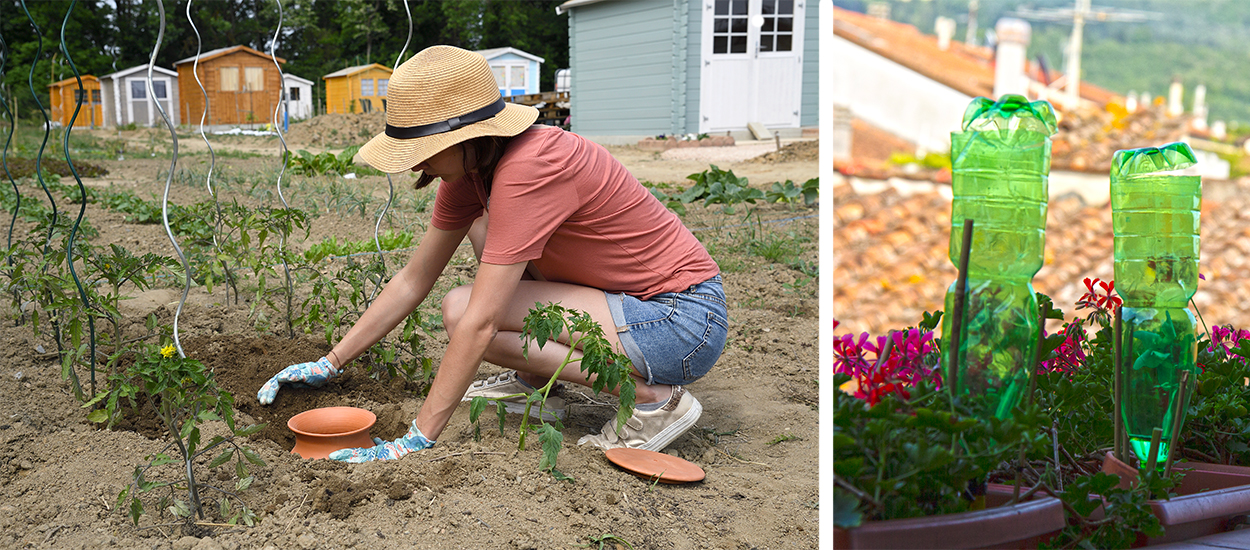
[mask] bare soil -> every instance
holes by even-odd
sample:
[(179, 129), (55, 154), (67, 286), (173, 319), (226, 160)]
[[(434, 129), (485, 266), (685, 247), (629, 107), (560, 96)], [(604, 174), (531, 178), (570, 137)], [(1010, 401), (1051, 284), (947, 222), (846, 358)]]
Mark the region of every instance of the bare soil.
[[(261, 324), (247, 303), (227, 302), (222, 288), (193, 288), (178, 321), (185, 353), (213, 368), (219, 384), (233, 394), (240, 422), (269, 424), (246, 441), (267, 464), (254, 469), (256, 482), (240, 495), (260, 517), (256, 527), (227, 526), (212, 516), (196, 525), (181, 524), (153, 507), (136, 528), (117, 505), (117, 495), (146, 456), (165, 450), (171, 439), (154, 429), (101, 429), (85, 420), (86, 413), (63, 380), (53, 341), (6, 317), (0, 335), (0, 548), (137, 548), (205, 550), (247, 548), (573, 548), (610, 533), (641, 549), (753, 549), (816, 548), (818, 537), (818, 315), (816, 286), (789, 265), (727, 250), (732, 237), (744, 229), (742, 208), (733, 213), (693, 205), (683, 218), (722, 263), (731, 316), (731, 339), (716, 368), (689, 388), (706, 409), (696, 426), (665, 451), (702, 466), (707, 479), (684, 485), (655, 484), (618, 469), (597, 450), (576, 446), (578, 437), (598, 430), (615, 411), (615, 400), (576, 386), (564, 389), (570, 406), (558, 468), (576, 481), (560, 481), (538, 469), (540, 451), (534, 443), (518, 451), (515, 415), (502, 435), (488, 419), (476, 441), (466, 406), (458, 409), (435, 447), (394, 462), (350, 465), (324, 460), (304, 460), (290, 453), (293, 440), (285, 421), (305, 409), (337, 405), (364, 407), (379, 416), (372, 435), (388, 439), (400, 436), (420, 408), (422, 384), (371, 376), (356, 364), (322, 390), (283, 388), (273, 406), (260, 407), (254, 394), (266, 379), (287, 365), (317, 359), (329, 349), (324, 339), (305, 335), (290, 340)], [(776, 151), (761, 144), (744, 144), (699, 158), (678, 158), (622, 146), (610, 149), (641, 180), (678, 183), (716, 163), (763, 188), (787, 179), (800, 183), (817, 175), (814, 147), (752, 161), (741, 158), (745, 145)], [(168, 137), (150, 130), (99, 135), (124, 147), (124, 159), (91, 159), (110, 173), (85, 181), (89, 186), (132, 189), (142, 197), (160, 197), (170, 163)], [(243, 181), (277, 175), (279, 142), (272, 137), (210, 136), (218, 153), (217, 173)], [(122, 215), (91, 204), (85, 217), (100, 233), (93, 243), (119, 243), (136, 253), (173, 254), (162, 226), (126, 223)], [(762, 204), (757, 212), (767, 235), (803, 240), (796, 258), (816, 264), (816, 209)], [(142, 320), (151, 313), (169, 327), (182, 290), (177, 278), (123, 302), (127, 336), (146, 335)], [(364, 216), (326, 208), (312, 222), (311, 237), (292, 244), (302, 247), (328, 236), (356, 240), (373, 236), (372, 206)], [(428, 302), (435, 304), (451, 285), (471, 281), (475, 268), (468, 250), (457, 253)], [(198, 134), (179, 139), (179, 168), (204, 171), (208, 161)], [(293, 205), (318, 204), (310, 179), (285, 174)], [(203, 184), (174, 183), (170, 201), (178, 205), (207, 199)], [(291, 131), (287, 146), (312, 150), (341, 145)], [(383, 197), (387, 178), (375, 176), (341, 182)], [(223, 200), (270, 201), (237, 185), (223, 189)], [(427, 345), (436, 365), (447, 344), (446, 332), (435, 330)], [(232, 489), (233, 472), (201, 476), (210, 485)], [(399, 200), (415, 200), (406, 175), (395, 179)], [(400, 220), (414, 228), (428, 221), (429, 211)], [(500, 372), (499, 366), (483, 364), (479, 378)], [(392, 271), (403, 261), (403, 254), (387, 257)], [(209, 422), (208, 435), (224, 430), (220, 423)]]

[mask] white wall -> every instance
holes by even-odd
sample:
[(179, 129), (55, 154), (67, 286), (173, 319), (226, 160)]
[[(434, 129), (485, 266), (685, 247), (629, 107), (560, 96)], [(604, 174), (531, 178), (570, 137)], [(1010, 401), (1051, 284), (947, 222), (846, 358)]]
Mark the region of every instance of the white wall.
[(950, 133), (960, 129), (964, 110), (973, 98), (939, 83), (842, 38), (834, 35), (829, 60), (832, 64), (833, 80), (833, 104), (848, 106), (856, 117), (914, 143), (920, 148), (933, 152), (949, 151)]

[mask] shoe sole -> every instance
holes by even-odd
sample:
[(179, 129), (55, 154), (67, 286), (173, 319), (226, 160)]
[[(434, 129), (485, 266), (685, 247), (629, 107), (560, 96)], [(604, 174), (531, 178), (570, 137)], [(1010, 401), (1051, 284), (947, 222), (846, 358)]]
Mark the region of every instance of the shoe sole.
[(689, 411), (676, 421), (637, 448), (658, 452), (662, 450), (694, 426), (697, 421), (701, 416), (703, 406), (692, 396), (693, 403)]
[[(562, 422), (567, 418), (567, 409), (557, 409), (547, 408), (543, 410), (542, 420), (558, 420)], [(525, 414), (526, 403), (504, 401), (505, 409), (505, 413), (518, 414)], [(534, 418), (539, 418), (538, 406), (532, 406), (530, 412), (530, 416)], [(469, 402), (473, 398), (464, 398), (461, 402)], [(486, 399), (493, 400), (491, 397)]]

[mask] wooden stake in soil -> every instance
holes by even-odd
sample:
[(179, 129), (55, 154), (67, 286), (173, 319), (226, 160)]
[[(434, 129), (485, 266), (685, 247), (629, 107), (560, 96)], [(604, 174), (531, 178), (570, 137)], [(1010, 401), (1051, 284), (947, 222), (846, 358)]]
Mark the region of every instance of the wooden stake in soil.
[(1186, 409), (1187, 394), (1190, 371), (1186, 370), (1181, 373), (1179, 384), (1178, 394), (1174, 403), (1172, 414), (1171, 434), (1169, 439), (1168, 448), (1168, 457), (1165, 464), (1165, 475), (1170, 474), (1177, 452), (1177, 445), (1179, 438), (1179, 433), (1183, 423), (1183, 414)]
[(955, 305), (952, 317), (951, 352), (947, 367), (948, 368), (946, 384), (954, 396), (957, 392), (958, 378), (958, 368), (962, 355), (960, 347), (967, 286), (967, 275), (973, 231), (974, 221), (970, 219), (964, 219), (963, 229), (955, 295)]
[(1118, 460), (1126, 462), (1124, 454), (1126, 450), (1124, 444), (1124, 427), (1121, 407), (1122, 403), (1121, 354), (1122, 324), (1122, 308), (1116, 308), (1113, 326), (1113, 415), (1114, 429), (1113, 456)]
[(1158, 427), (1155, 427), (1152, 432), (1151, 444), (1150, 444), (1147, 461), (1147, 470), (1155, 470), (1157, 463), (1157, 455), (1162, 437), (1162, 428)]

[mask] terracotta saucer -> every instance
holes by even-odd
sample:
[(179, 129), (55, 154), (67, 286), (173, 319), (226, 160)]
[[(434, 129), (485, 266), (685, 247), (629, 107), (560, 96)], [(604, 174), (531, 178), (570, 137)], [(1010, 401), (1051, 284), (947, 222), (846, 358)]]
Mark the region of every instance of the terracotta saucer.
[(666, 454), (642, 449), (624, 448), (616, 448), (605, 451), (605, 455), (607, 459), (623, 469), (637, 476), (650, 480), (657, 480), (662, 483), (675, 484), (699, 481), (705, 479), (705, 472), (698, 465), (680, 458)]

